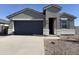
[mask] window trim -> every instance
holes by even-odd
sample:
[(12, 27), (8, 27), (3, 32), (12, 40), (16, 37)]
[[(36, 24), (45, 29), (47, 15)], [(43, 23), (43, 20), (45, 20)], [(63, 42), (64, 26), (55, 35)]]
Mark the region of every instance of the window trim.
[[(69, 23), (68, 18), (61, 18), (60, 21), (60, 28), (63, 29), (69, 29), (69, 24), (68, 26)], [(62, 25), (62, 21), (66, 21), (65, 25), (66, 23), (66, 27), (63, 27)]]

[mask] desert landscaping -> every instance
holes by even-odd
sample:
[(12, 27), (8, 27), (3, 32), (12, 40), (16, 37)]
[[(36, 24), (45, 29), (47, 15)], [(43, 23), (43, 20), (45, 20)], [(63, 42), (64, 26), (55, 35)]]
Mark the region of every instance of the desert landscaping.
[(74, 35), (72, 36), (60, 36), (60, 37), (59, 41), (58, 39), (46, 39), (44, 40), (45, 52), (46, 55), (79, 55), (79, 35)]

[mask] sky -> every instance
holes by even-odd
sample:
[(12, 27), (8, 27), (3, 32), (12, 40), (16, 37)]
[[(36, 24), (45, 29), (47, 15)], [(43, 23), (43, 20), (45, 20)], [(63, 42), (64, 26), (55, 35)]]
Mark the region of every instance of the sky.
[[(0, 19), (4, 19), (7, 20), (6, 16), (7, 16), (13, 13), (23, 9), (26, 8), (31, 8), (40, 12), (44, 11), (43, 10), (43, 7), (47, 6), (47, 4), (0, 4)], [(77, 17), (77, 19), (75, 19), (75, 26), (79, 26), (79, 4), (60, 4), (58, 5), (62, 7), (61, 13), (62, 12), (66, 12), (73, 15)]]

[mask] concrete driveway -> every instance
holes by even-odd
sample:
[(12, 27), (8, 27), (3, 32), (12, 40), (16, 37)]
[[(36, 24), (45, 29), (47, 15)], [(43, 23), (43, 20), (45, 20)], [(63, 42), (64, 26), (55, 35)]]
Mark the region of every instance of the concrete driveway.
[(13, 35), (9, 36), (0, 36), (0, 53), (1, 55), (6, 54), (10, 55), (13, 54), (11, 55), (15, 54), (14, 55), (18, 54), (22, 54), (25, 55), (23, 54), (28, 55), (43, 55), (44, 53), (44, 42), (43, 41), (44, 37), (38, 36), (18, 36)]

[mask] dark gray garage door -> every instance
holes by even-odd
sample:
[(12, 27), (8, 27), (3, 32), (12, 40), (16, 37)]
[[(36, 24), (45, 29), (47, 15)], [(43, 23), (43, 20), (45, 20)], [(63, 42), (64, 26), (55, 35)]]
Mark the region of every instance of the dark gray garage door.
[(14, 24), (15, 34), (24, 35), (29, 35), (36, 34), (40, 35), (43, 34), (43, 22), (41, 21), (14, 21)]

